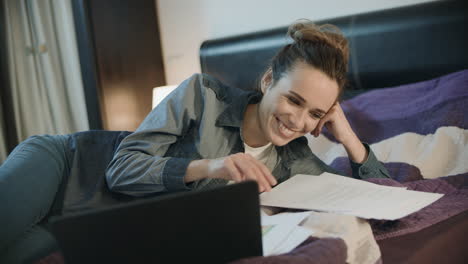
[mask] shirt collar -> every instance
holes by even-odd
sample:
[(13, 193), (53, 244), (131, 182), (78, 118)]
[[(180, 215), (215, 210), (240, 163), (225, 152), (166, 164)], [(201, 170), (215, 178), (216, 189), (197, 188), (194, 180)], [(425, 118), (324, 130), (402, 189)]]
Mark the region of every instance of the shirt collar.
[(239, 89), (236, 89), (236, 91), (232, 91), (227, 97), (225, 97), (226, 106), (216, 120), (216, 126), (224, 126), (240, 128), (242, 125), (242, 123), (246, 109), (249, 104), (255, 104), (260, 102), (262, 98), (263, 94), (258, 91), (247, 91)]
[(308, 146), (308, 142), (307, 137), (303, 136), (293, 140), (284, 146), (281, 147), (277, 147), (277, 151), (281, 153), (283, 157), (286, 157), (288, 161), (292, 161), (310, 156), (311, 152)]

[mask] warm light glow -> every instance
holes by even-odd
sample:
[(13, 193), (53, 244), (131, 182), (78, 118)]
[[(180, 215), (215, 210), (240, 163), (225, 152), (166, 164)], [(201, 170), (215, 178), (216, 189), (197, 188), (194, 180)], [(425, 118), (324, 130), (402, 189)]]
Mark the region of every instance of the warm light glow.
[(103, 117), (104, 129), (109, 130), (123, 130), (132, 131), (136, 129), (143, 118), (139, 112), (138, 102), (135, 93), (124, 84), (113, 84), (111, 87), (110, 92), (106, 93), (103, 108), (104, 106), (104, 113), (109, 113)]
[(169, 85), (167, 86), (162, 86), (153, 88), (153, 93), (152, 108), (154, 108), (168, 95), (178, 86), (174, 85)]

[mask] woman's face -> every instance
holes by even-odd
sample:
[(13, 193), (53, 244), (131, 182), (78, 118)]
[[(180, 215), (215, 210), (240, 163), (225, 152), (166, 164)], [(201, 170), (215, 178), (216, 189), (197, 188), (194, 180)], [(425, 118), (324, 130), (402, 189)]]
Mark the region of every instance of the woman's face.
[(339, 91), (337, 82), (331, 79), (321, 71), (303, 63), (297, 62), (293, 70), (276, 82), (273, 86), (268, 84), (268, 77), (264, 79), (267, 84), (262, 86), (264, 95), (258, 109), (258, 113), (260, 122), (260, 128), (266, 137), (265, 139), (277, 146), (282, 146), (297, 138), (313, 131), (322, 117), (326, 114), (336, 101)]

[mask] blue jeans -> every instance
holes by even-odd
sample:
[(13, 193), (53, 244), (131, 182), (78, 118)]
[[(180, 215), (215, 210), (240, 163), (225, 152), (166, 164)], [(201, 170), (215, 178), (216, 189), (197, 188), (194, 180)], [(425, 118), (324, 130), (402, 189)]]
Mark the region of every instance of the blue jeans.
[(48, 247), (55, 244), (53, 237), (40, 225), (46, 222), (63, 181), (70, 171), (70, 160), (71, 154), (67, 147), (69, 135), (44, 135), (40, 136), (32, 136), (17, 146), (0, 168), (0, 263), (21, 263), (28, 262), (28, 258), (35, 257), (42, 252), (45, 256)]

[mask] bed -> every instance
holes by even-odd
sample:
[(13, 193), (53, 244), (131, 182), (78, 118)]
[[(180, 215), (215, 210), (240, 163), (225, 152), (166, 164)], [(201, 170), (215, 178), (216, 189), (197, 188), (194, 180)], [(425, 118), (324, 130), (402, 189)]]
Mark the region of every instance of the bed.
[[(444, 197), (430, 206), (397, 221), (370, 221), (374, 236), (380, 248), (382, 263), (467, 263), (468, 257), (468, 117), (468, 33), (468, 3), (464, 1), (436, 1), (418, 5), (321, 21), (316, 23), (331, 23), (339, 26), (350, 41), (351, 53), (349, 78), (350, 84), (343, 97), (342, 106), (351, 124), (362, 141), (369, 143), (379, 159), (389, 169), (392, 179), (372, 179), (368, 180), (379, 184), (404, 187), (415, 190), (445, 193)], [(104, 178), (105, 169), (120, 141), (131, 132), (124, 131), (86, 131), (74, 134), (69, 143), (72, 154), (70, 158), (70, 173), (52, 208), (51, 215), (59, 215), (103, 208), (134, 200), (108, 191)], [(288, 42), (285, 27), (243, 35), (205, 41), (200, 48), (201, 72), (214, 76), (226, 84), (243, 89), (252, 89), (271, 58), (279, 48)], [(340, 238), (310, 238), (289, 253), (277, 256), (242, 259), (235, 263), (342, 263), (346, 255), (346, 246)], [(345, 173), (349, 173), (349, 165), (342, 149), (325, 130), (317, 139), (309, 139), (309, 145), (313, 152), (330, 165)], [(63, 259), (55, 244), (50, 246), (37, 263), (63, 263)]]
[[(444, 193), (444, 197), (427, 208), (396, 221), (370, 221), (375, 238), (380, 248), (383, 263), (466, 263), (468, 259), (468, 168), (468, 36), (468, 3), (464, 1), (437, 1), (411, 6), (326, 20), (316, 22), (336, 24), (349, 39), (351, 53), (348, 78), (350, 83), (343, 97), (342, 106), (352, 126), (361, 140), (369, 143), (379, 159), (390, 172), (392, 179), (369, 180), (379, 184), (404, 187), (415, 190)], [(200, 49), (201, 72), (214, 76), (226, 84), (243, 89), (254, 89), (269, 60), (279, 48), (290, 41), (285, 37), (287, 28), (283, 27), (260, 32), (204, 41)], [(318, 263), (322, 260), (332, 264), (334, 259), (318, 258), (314, 260), (310, 258), (320, 248), (329, 256), (336, 255), (332, 241), (312, 239), (308, 240), (289, 254), (265, 258), (261, 257), (241, 260), (236, 263)], [(349, 174), (350, 168), (344, 150), (326, 130), (316, 139), (308, 138), (311, 150), (331, 166)]]

